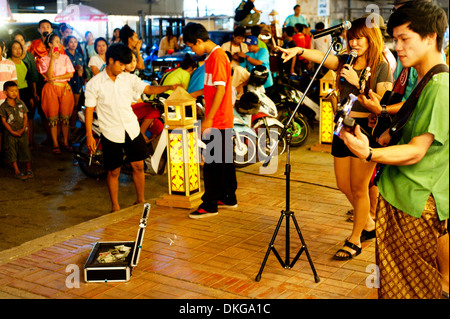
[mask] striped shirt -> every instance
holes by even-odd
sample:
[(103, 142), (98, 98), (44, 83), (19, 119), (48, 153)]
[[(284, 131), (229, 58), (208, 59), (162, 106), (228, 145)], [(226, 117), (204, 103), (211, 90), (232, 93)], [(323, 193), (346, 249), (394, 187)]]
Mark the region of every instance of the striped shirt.
[(17, 81), (17, 75), (16, 68), (14, 62), (11, 61), (6, 59), (2, 59), (1, 61), (0, 59), (0, 106), (6, 99), (6, 92), (3, 90), (3, 86), (5, 82), (10, 81)]

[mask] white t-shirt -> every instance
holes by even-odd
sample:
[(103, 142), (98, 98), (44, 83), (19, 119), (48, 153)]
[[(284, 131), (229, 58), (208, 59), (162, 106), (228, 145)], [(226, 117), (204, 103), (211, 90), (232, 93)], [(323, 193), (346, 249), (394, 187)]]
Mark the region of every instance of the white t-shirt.
[[(331, 35), (326, 35), (328, 36), (324, 36), (317, 39), (313, 38), (311, 40), (311, 48), (314, 49), (318, 50), (325, 54), (328, 50), (332, 42), (332, 38)], [(334, 55), (333, 51), (330, 51), (330, 55)]]
[[(242, 43), (238, 46), (236, 46), (232, 45), (231, 41), (230, 41), (223, 44), (222, 47), (223, 50), (231, 53), (231, 55), (235, 55), (233, 54), (240, 52), (247, 53), (248, 51), (248, 47), (246, 43)], [(234, 60), (230, 62), (232, 62), (232, 66), (238, 66), (241, 64)]]
[(92, 66), (96, 66), (101, 73), (106, 66), (106, 62), (97, 55), (95, 55), (90, 58), (88, 66), (90, 67)]
[(143, 93), (148, 84), (141, 79), (136, 75), (124, 72), (117, 76), (115, 82), (111, 79), (105, 69), (87, 82), (85, 96), (85, 107), (96, 107), (100, 129), (103, 135), (109, 140), (116, 143), (125, 143), (125, 131), (132, 140), (138, 136), (140, 132), (140, 127), (136, 116), (131, 107), (131, 103), (136, 92)]

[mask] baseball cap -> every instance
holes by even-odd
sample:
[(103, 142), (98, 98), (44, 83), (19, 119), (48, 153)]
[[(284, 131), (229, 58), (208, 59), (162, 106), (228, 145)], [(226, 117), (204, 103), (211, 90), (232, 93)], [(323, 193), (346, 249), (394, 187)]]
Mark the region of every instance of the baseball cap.
[(246, 44), (249, 45), (258, 45), (258, 38), (254, 36), (248, 36), (245, 41)]

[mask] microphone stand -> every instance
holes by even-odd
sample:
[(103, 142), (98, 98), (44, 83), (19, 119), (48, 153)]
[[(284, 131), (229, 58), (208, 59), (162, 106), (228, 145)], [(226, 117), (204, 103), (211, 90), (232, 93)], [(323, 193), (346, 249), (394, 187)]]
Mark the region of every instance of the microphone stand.
[[(307, 248), (306, 243), (301, 233), (301, 231), (294, 214), (290, 209), (290, 174), (291, 170), (290, 157), (290, 146), (292, 135), (291, 133), (287, 131), (290, 124), (307, 94), (324, 63), (330, 53), (333, 46), (337, 52), (341, 50), (337, 49), (339, 45), (338, 40), (339, 31), (335, 31), (332, 35), (333, 40), (327, 52), (312, 78), (300, 101), (297, 105), (283, 129), (277, 140), (274, 144), (269, 155), (262, 166), (267, 167), (274, 154), (279, 142), (286, 134), (287, 150), (287, 162), (285, 167), (286, 183), (286, 209), (281, 211), (281, 215), (279, 219), (275, 230), (260, 269), (255, 279), (258, 283), (261, 279), (261, 276), (270, 253), (272, 251), (283, 268), (287, 269), (291, 269), (295, 264), (303, 252), (305, 252), (311, 268), (313, 272), (316, 284), (320, 281), (320, 279), (316, 271), (310, 255)], [(285, 261), (282, 260), (274, 245), (275, 240), (283, 220), (286, 216), (286, 243), (285, 247), (286, 251)], [(290, 263), (290, 217), (292, 219), (302, 244), (301, 248), (292, 261)]]

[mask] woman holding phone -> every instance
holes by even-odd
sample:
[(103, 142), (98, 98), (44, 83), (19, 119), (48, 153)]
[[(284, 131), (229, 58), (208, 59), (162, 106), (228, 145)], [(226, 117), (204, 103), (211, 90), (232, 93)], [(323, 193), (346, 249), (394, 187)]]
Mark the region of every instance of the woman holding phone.
[[(387, 90), (392, 90), (392, 77), (389, 66), (383, 54), (384, 41), (379, 26), (366, 23), (367, 18), (360, 18), (352, 21), (352, 26), (347, 32), (346, 39), (350, 50), (356, 54), (356, 58), (349, 64), (349, 55), (328, 56), (324, 63), (324, 67), (336, 71), (337, 75), (336, 81), (340, 102), (348, 98), (350, 93), (360, 95), (360, 78), (362, 71), (369, 67), (371, 74), (367, 82), (366, 91), (370, 89), (382, 97)], [(338, 188), (344, 193), (354, 209), (354, 220), (352, 233), (345, 241), (344, 247), (337, 252), (334, 257), (340, 260), (348, 260), (361, 253), (361, 241), (375, 237), (375, 224), (369, 213), (370, 209), (369, 184), (375, 168), (375, 163), (361, 161), (350, 151), (339, 137), (334, 136), (332, 146), (332, 154), (334, 158), (334, 169)], [(277, 48), (283, 53), (282, 58), (286, 61), (298, 55), (302, 56), (307, 60), (317, 63), (321, 62), (325, 54), (317, 50), (306, 49), (299, 47), (288, 49)], [(371, 112), (364, 107), (360, 102), (356, 101), (353, 106), (350, 116), (355, 119), (356, 123), (370, 133), (372, 129), (369, 119)]]
[(40, 59), (38, 65), (38, 70), (43, 76), (46, 82), (42, 91), (42, 108), (48, 120), (53, 144), (53, 153), (57, 155), (61, 154), (58, 138), (62, 130), (63, 138), (63, 148), (69, 150), (68, 138), (69, 132), (69, 122), (74, 106), (74, 99), (72, 90), (68, 82), (73, 76), (75, 70), (69, 57), (64, 54), (60, 54), (59, 50), (60, 44), (60, 39), (56, 34), (52, 33), (45, 38), (44, 43), (49, 54)]

